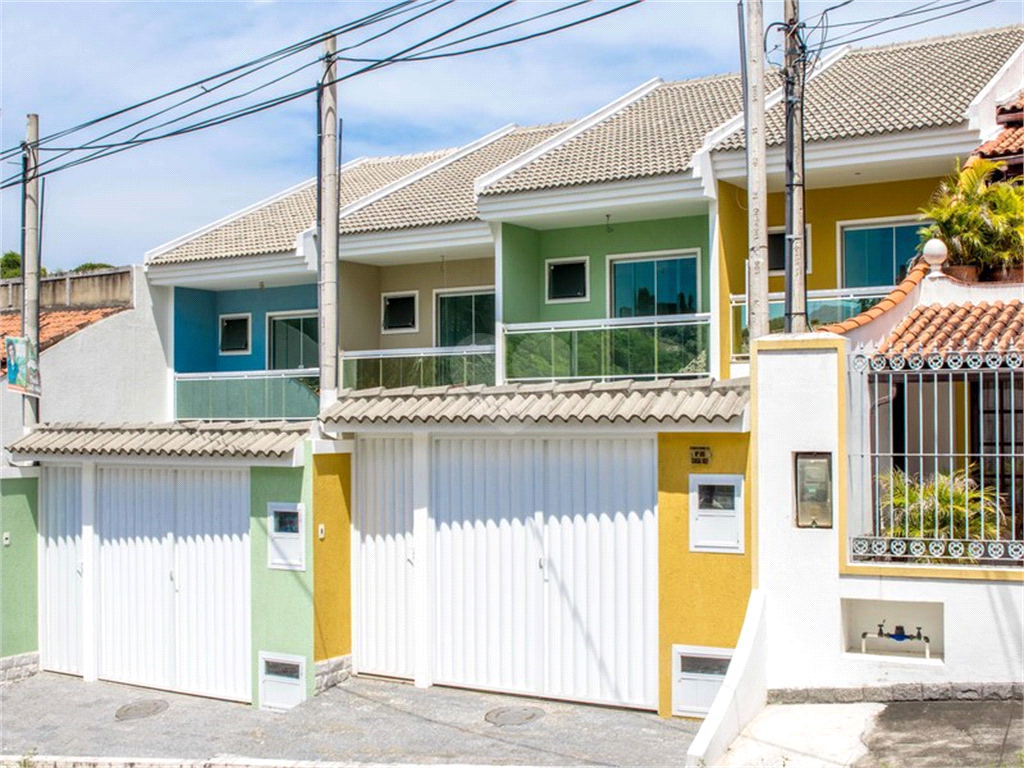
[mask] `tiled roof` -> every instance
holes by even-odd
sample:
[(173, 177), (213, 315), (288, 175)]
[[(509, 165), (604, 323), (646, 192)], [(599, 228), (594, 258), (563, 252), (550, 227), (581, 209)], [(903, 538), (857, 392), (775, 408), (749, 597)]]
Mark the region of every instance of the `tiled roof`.
[[(808, 81), (805, 92), (805, 133), (807, 142), (813, 142), (959, 125), (966, 121), (966, 111), (971, 102), (1024, 41), (1024, 26), (1014, 26), (872, 48), (853, 49)], [(780, 102), (766, 114), (766, 137), (769, 145), (782, 145), (785, 136), (784, 104)], [(745, 145), (742, 128), (719, 144), (717, 149), (740, 149)]]
[(355, 233), (455, 223), (475, 220), (478, 216), (474, 183), (478, 177), (525, 152), (563, 130), (568, 124), (552, 125), (518, 128), (420, 179), (395, 191), (381, 199), (344, 217), (341, 222), (341, 233)]
[[(742, 106), (742, 88), (740, 75), (730, 74), (662, 84), (604, 120), (487, 187), (481, 194), (488, 195), (607, 182), (685, 172), (690, 169), (692, 156), (701, 146), (707, 134), (739, 113)], [(777, 73), (772, 71), (770, 88), (780, 85)]]
[(159, 424), (88, 424), (77, 423), (41, 425), (9, 446), (10, 452), (31, 455), (77, 455), (180, 457), (200, 458), (207, 457), (284, 458), (304, 440), (309, 431), (309, 422), (182, 422)]
[(981, 157), (991, 159), (998, 159), (1019, 156), (1024, 152), (1024, 126), (1014, 126), (1003, 129), (999, 135), (980, 146), (974, 153)]
[[(312, 226), (316, 219), (316, 196), (315, 181), (311, 181), (288, 195), (239, 217), (183, 243), (172, 249), (149, 258), (147, 262), (151, 264), (179, 263), (229, 257), (250, 256), (290, 251), (294, 248), (297, 235)], [(350, 204), (453, 152), (449, 149), (412, 155), (366, 159), (343, 171), (340, 180), (342, 206)]]
[(1005, 303), (1001, 301), (942, 305), (938, 304), (918, 306), (893, 331), (877, 350), (881, 354), (901, 354), (941, 352), (995, 351), (1004, 352), (1012, 350), (1024, 353), (1024, 303), (1018, 299)]
[(819, 327), (817, 331), (842, 334), (864, 325), (876, 319), (893, 308), (907, 297), (910, 293), (930, 271), (928, 264), (920, 263), (912, 267), (903, 281), (875, 305), (867, 310), (842, 322)]
[(486, 387), (482, 386), (361, 390), (342, 393), (338, 401), (321, 415), (323, 422), (353, 427), (368, 426), (430, 424), (587, 424), (600, 425), (728, 422), (743, 415), (749, 400), (749, 387), (746, 379), (720, 382), (660, 380), (640, 382), (628, 380), (604, 383), (591, 381), (567, 383), (517, 384)]
[(1024, 111), (1024, 91), (1020, 91), (1016, 96), (1001, 104), (997, 108), (997, 117), (1014, 116), (1020, 116)]
[[(47, 349), (78, 331), (104, 318), (122, 311), (128, 307), (105, 307), (103, 308), (43, 310), (40, 314), (40, 325), (39, 329), (40, 351)], [(7, 336), (18, 336), (21, 332), (21, 316), (19, 311), (0, 313), (0, 338)], [(6, 346), (0, 343), (0, 371), (6, 371)]]

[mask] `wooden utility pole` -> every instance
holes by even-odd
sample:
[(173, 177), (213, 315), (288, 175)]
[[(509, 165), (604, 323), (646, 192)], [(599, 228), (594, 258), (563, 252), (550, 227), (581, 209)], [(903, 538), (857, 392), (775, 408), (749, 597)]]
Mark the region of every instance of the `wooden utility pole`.
[(806, 311), (806, 265), (804, 191), (803, 91), (806, 59), (806, 52), (801, 38), (798, 0), (784, 0), (785, 26), (785, 52), (786, 170), (785, 325), (786, 333), (802, 333), (808, 330)]
[(336, 38), (332, 36), (325, 41), (325, 65), (319, 101), (319, 202), (319, 336), (320, 402), (321, 411), (336, 401), (338, 390), (339, 319), (338, 314), (338, 249), (339, 231), (338, 134), (337, 91)]
[[(22, 257), (22, 336), (28, 340), (30, 348), (39, 349), (39, 280), (40, 274), (39, 251), (39, 192), (40, 186), (37, 171), (39, 160), (38, 142), (39, 138), (39, 125), (38, 114), (28, 114), (25, 146), (24, 144), (23, 187), (24, 243)], [(23, 395), (23, 425), (27, 431), (39, 423), (39, 397)]]
[(768, 280), (767, 186), (766, 165), (764, 58), (763, 0), (748, 0), (746, 22), (747, 55), (745, 65), (747, 84), (747, 99), (745, 107), (747, 113), (746, 128), (748, 195), (748, 272), (747, 298), (749, 338), (751, 342), (769, 333)]

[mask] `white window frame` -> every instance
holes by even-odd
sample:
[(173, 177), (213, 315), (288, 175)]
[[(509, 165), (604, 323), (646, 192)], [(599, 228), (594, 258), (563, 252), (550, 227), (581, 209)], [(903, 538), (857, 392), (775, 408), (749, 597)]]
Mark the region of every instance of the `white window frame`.
[(271, 370), (271, 321), (275, 319), (300, 318), (305, 318), (309, 317), (318, 318), (318, 311), (314, 309), (312, 310), (280, 311), (266, 313), (266, 335), (265, 366), (267, 370)]
[(432, 292), (432, 344), (435, 348), (439, 346), (437, 334), (439, 330), (438, 321), (438, 299), (442, 296), (477, 295), (490, 293), (495, 295), (495, 305), (497, 309), (497, 296), (494, 284), (489, 286), (474, 286), (447, 288), (435, 288)]
[[(252, 312), (245, 312), (243, 313), (227, 313), (218, 315), (218, 354), (222, 356), (242, 356), (252, 354)], [(246, 318), (247, 326), (247, 344), (245, 350), (236, 350), (224, 351), (222, 348), (222, 341), (223, 321), (228, 320)]]
[[(304, 504), (274, 502), (268, 502), (267, 507), (267, 568), (274, 570), (306, 571), (305, 512)], [(274, 518), (276, 512), (298, 512), (298, 533), (279, 533), (275, 531)], [(276, 556), (279, 551), (284, 556)]]
[[(744, 499), (744, 474), (711, 474), (691, 473), (689, 477), (689, 528), (688, 535), (690, 552), (703, 552), (737, 554), (745, 554), (745, 535), (746, 515)], [(718, 518), (735, 517), (738, 531), (738, 540), (736, 544), (721, 542), (698, 540), (696, 533), (699, 516)], [(735, 496), (736, 510), (700, 510), (698, 506), (699, 496), (698, 485), (733, 485), (736, 490)]]
[[(260, 651), (258, 655), (259, 675), (258, 680), (260, 709), (275, 711), (285, 711), (294, 707), (306, 700), (306, 657), (299, 655)], [(266, 674), (266, 665), (267, 661), (294, 664), (299, 666), (299, 677), (295, 679)], [(268, 698), (274, 698), (267, 695), (269, 686), (283, 689), (288, 695), (289, 701), (278, 704), (268, 702)]]
[[(406, 290), (400, 291), (382, 292), (380, 306), (380, 324), (381, 334), (385, 335), (408, 334), (414, 334), (419, 332), (419, 319), (420, 313), (419, 290)], [(412, 296), (414, 300), (414, 326), (411, 328), (403, 328), (389, 329), (385, 328), (385, 303), (388, 298), (397, 297), (407, 297)]]
[(697, 293), (698, 315), (703, 302), (702, 281), (702, 250), (698, 247), (693, 248), (641, 252), (607, 254), (606, 259), (606, 317), (614, 318), (614, 290), (613, 269), (615, 262), (638, 261), (654, 261), (669, 260), (681, 258), (696, 258)]
[[(918, 224), (923, 227), (928, 225), (930, 221), (912, 214), (896, 216), (868, 218), (836, 221), (836, 282), (837, 288), (845, 288), (844, 262), (845, 256), (843, 245), (843, 234), (846, 229), (869, 229), (884, 226), (896, 227), (911, 224)], [(892, 288), (891, 284), (890, 285), (864, 286), (861, 288)]]
[[(805, 270), (807, 274), (812, 274), (812, 225), (808, 222), (805, 226)], [(776, 234), (784, 234), (787, 228), (784, 226), (769, 227), (767, 231), (769, 235)], [(769, 270), (769, 276), (785, 276), (785, 269), (780, 270)]]
[[(544, 260), (544, 286), (545, 304), (551, 305), (579, 303), (586, 303), (591, 301), (590, 278), (590, 255), (579, 255), (567, 257), (549, 258)], [(580, 263), (585, 265), (585, 286), (586, 292), (583, 297), (577, 297), (557, 299), (550, 298), (550, 265), (555, 264)]]
[(720, 679), (723, 685), (727, 675), (711, 675), (691, 672), (683, 673), (677, 667), (676, 660), (681, 656), (694, 656), (710, 658), (729, 659), (730, 665), (736, 649), (718, 647), (672, 644), (672, 671), (671, 675), (672, 695), (672, 715), (677, 716), (703, 717), (707, 715), (709, 710), (702, 710), (678, 706), (676, 698), (676, 687), (679, 683), (680, 678), (702, 680)]

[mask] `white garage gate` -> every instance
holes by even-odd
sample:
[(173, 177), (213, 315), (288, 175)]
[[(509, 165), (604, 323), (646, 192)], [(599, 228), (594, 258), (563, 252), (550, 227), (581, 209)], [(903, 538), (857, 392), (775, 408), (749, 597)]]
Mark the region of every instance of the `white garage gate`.
[[(414, 537), (412, 494), (394, 494), (396, 476), (367, 470), (388, 449), (409, 455), (409, 442), (389, 439), (361, 440), (357, 448), (355, 568), (365, 579), (354, 586), (357, 600), (355, 669), (413, 678), (412, 666), (370, 669), (365, 662), (381, 656), (375, 649), (394, 646), (397, 628), (404, 628), (406, 660), (424, 639), (411, 630), (414, 608), (406, 603), (390, 604), (403, 616), (369, 625), (364, 617), (385, 594), (411, 594), (414, 579), (429, 578), (432, 624), (431, 678), (438, 683), (652, 709), (657, 707), (657, 458), (654, 438), (544, 439), (486, 437), (438, 439), (431, 443), (429, 462), (430, 501), (429, 532), (432, 567), (421, 573), (411, 565), (426, 553), (409, 553)], [(402, 537), (380, 535), (376, 523), (401, 518)], [(370, 590), (365, 581), (372, 558), (379, 578)], [(415, 480), (412, 468), (402, 471), (402, 488), (409, 488)], [(388, 505), (370, 501), (386, 497)]]
[[(95, 469), (95, 612), (89, 625), (95, 627), (96, 673), (100, 679), (251, 702), (249, 490), (248, 470), (102, 466)], [(81, 470), (46, 469), (43, 478), (45, 556), (42, 569), (43, 668), (84, 674), (81, 652), (84, 633), (80, 576), (82, 559)], [(76, 545), (78, 562), (72, 575), (71, 560), (53, 534), (59, 529), (66, 537), (65, 550)], [(77, 595), (70, 590), (78, 578)], [(73, 667), (64, 659), (76, 657)]]

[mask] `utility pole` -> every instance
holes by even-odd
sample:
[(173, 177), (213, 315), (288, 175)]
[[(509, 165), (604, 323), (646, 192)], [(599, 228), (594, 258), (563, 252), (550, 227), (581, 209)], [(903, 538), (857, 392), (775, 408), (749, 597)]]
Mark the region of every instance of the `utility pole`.
[(806, 310), (806, 263), (804, 189), (803, 93), (806, 59), (806, 53), (801, 36), (798, 0), (784, 0), (785, 26), (785, 69), (786, 155), (785, 171), (786, 175), (785, 317), (786, 333), (805, 333), (808, 329)]
[(747, 57), (744, 63), (747, 83), (747, 97), (745, 107), (747, 115), (746, 128), (748, 194), (748, 270), (747, 300), (749, 337), (751, 342), (769, 333), (768, 280), (767, 187), (766, 164), (764, 54), (763, 0), (748, 0), (746, 22)]
[[(39, 278), (40, 274), (39, 251), (39, 178), (37, 174), (39, 159), (38, 141), (39, 137), (39, 124), (38, 115), (30, 113), (27, 117), (27, 127), (23, 163), (23, 208), (24, 222), (22, 264), (22, 335), (29, 341), (28, 347), (38, 350), (39, 334)], [(23, 395), (23, 425), (27, 431), (39, 423), (39, 397)]]
[(318, 194), (319, 202), (319, 332), (320, 406), (322, 410), (337, 401), (339, 343), (338, 288), (339, 192), (337, 155), (338, 139), (337, 86), (336, 38), (332, 36), (325, 41), (325, 62), (323, 78), (319, 94), (319, 185)]

